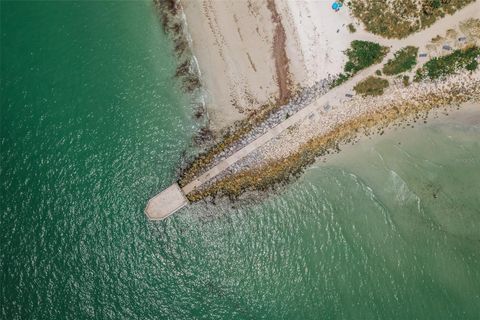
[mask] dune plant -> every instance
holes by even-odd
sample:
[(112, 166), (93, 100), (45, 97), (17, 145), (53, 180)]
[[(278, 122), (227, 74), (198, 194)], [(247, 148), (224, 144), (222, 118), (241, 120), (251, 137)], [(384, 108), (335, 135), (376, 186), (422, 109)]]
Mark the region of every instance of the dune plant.
[(367, 41), (355, 40), (351, 42), (351, 47), (344, 52), (348, 59), (344, 67), (344, 73), (340, 74), (334, 84), (336, 86), (344, 82), (361, 70), (366, 68), (374, 64), (381, 62), (385, 56), (388, 52), (388, 48), (377, 43)]
[(358, 93), (356, 94), (360, 94), (364, 96), (375, 96), (382, 95), (384, 91), (384, 89), (388, 87), (390, 85), (389, 84), (388, 80), (382, 78), (371, 76), (358, 83), (357, 84), (354, 88), (354, 90)]
[(465, 69), (471, 71), (476, 70), (478, 66), (478, 60), (480, 56), (480, 48), (476, 46), (472, 46), (465, 49), (458, 49), (450, 54), (445, 56), (432, 58), (421, 68), (416, 71), (416, 75), (414, 79), (417, 82), (424, 79), (432, 79), (430, 80), (438, 79), (457, 72), (462, 69)]
[(394, 75), (400, 73), (411, 70), (417, 63), (418, 47), (408, 46), (401, 49), (395, 53), (394, 58), (388, 61), (384, 66), (382, 70), (385, 75)]
[(389, 38), (403, 38), (415, 32), (431, 25), (437, 20), (447, 14), (450, 14), (476, 0), (397, 0), (393, 1), (377, 0), (351, 0), (348, 2), (355, 17), (362, 21), (368, 31)]

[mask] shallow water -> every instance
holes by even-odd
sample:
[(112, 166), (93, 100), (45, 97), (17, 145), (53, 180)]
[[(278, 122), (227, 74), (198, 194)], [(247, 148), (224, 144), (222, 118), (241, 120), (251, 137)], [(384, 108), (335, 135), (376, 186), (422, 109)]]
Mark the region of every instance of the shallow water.
[(276, 319), (479, 319), (480, 312), (480, 128), (478, 107), (413, 129), (397, 131), (347, 147), (341, 153), (311, 166), (299, 180), (256, 203), (193, 205), (161, 223), (147, 223), (142, 210), (148, 198), (171, 183), (196, 126), (188, 98), (183, 96), (172, 78), (175, 66), (170, 44), (161, 31), (150, 1), (100, 2), (1, 2), (1, 218), (0, 223), (1, 319), (74, 319), (93, 318), (116, 319), (255, 319), (259, 318)]

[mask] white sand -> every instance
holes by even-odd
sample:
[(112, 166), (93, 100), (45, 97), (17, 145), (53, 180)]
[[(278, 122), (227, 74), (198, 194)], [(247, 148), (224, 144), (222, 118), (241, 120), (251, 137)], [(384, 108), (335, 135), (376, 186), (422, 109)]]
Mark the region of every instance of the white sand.
[(262, 2), (246, 1), (182, 0), (182, 2), (193, 44), (193, 51), (199, 63), (202, 75), (202, 79), (208, 92), (207, 107), (213, 129), (223, 128), (244, 117), (246, 109), (254, 109), (264, 104), (273, 96), (279, 94), (275, 78), (275, 64), (272, 58), (273, 26), (271, 22), (271, 13)]
[(327, 78), (329, 74), (335, 75), (342, 71), (346, 58), (343, 52), (349, 47), (351, 41), (357, 36), (348, 31), (347, 25), (354, 22), (346, 5), (338, 13), (331, 9), (332, 1), (304, 1), (276, 0), (282, 18), (287, 35), (287, 53), (290, 58), (292, 75), (296, 83), (304, 86), (308, 86), (319, 80)]

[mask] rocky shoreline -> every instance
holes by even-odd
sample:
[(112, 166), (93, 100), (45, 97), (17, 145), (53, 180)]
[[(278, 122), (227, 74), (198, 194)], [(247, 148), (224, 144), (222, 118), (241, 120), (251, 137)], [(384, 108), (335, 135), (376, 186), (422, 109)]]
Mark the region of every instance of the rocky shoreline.
[(307, 88), (299, 89), (292, 99), (286, 104), (281, 106), (277, 106), (278, 103), (273, 103), (261, 113), (253, 114), (253, 116), (245, 122), (240, 122), (228, 132), (224, 137), (220, 139), (220, 143), (213, 146), (204, 153), (191, 160), (184, 171), (181, 174), (180, 185), (185, 185), (192, 180), (195, 176), (200, 175), (206, 171), (256, 139), (283, 121), (290, 116), (312, 103), (319, 97), (327, 92), (335, 79), (331, 78), (316, 82), (315, 84)]
[(204, 96), (199, 65), (192, 51), (192, 40), (189, 34), (184, 12), (180, 1), (176, 0), (152, 0), (163, 29), (173, 42), (173, 50), (178, 62), (175, 71), (175, 78), (179, 80), (182, 90), (186, 93), (195, 98), (192, 104), (193, 113), (196, 120), (203, 123), (203, 127), (194, 139), (199, 143), (203, 143), (206, 138), (205, 129), (208, 128), (208, 115), (205, 107)]
[(318, 157), (339, 150), (339, 143), (354, 141), (359, 135), (364, 134), (368, 135), (374, 133), (382, 134), (387, 127), (392, 125), (403, 126), (413, 125), (417, 121), (426, 120), (430, 111), (442, 108), (450, 108), (468, 101), (480, 101), (480, 79), (478, 70), (475, 76), (466, 73), (452, 76), (439, 82), (422, 83), (414, 85), (406, 90), (399, 88), (393, 88), (385, 96), (373, 98), (358, 98), (348, 102), (330, 113), (330, 123), (322, 121), (322, 127), (315, 125), (306, 126), (295, 134), (287, 130), (282, 138), (271, 142), (230, 167), (224, 172), (207, 183), (199, 190), (195, 190), (187, 195), (188, 199), (194, 202), (202, 199), (223, 196), (235, 199), (245, 192), (270, 190), (279, 184), (290, 180), (302, 172), (305, 167), (313, 163)]

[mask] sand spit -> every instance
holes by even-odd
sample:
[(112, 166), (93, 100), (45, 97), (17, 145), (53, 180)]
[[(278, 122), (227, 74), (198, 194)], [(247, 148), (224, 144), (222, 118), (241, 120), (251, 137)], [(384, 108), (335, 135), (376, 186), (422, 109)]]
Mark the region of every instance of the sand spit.
[(214, 196), (228, 196), (234, 198), (247, 191), (271, 189), (276, 183), (287, 181), (296, 174), (300, 173), (308, 165), (314, 162), (317, 157), (328, 153), (337, 150), (340, 142), (351, 141), (360, 134), (381, 133), (388, 125), (396, 124), (401, 126), (403, 122), (408, 121), (415, 122), (421, 119), (426, 119), (429, 111), (444, 107), (455, 106), (468, 101), (480, 102), (480, 71), (473, 74), (467, 73), (452, 76), (440, 82), (432, 82), (415, 84), (407, 88), (393, 87), (381, 97), (365, 98), (356, 98), (339, 106), (327, 110), (319, 108), (317, 113), (311, 119), (294, 128), (287, 130), (277, 139), (271, 141), (234, 165), (198, 190), (193, 191), (187, 195), (190, 201), (197, 201), (204, 198)]
[[(455, 99), (463, 102), (465, 96), (478, 99), (480, 78), (480, 73), (478, 70), (475, 74), (465, 73), (453, 76), (447, 79), (432, 82), (414, 83), (407, 87), (398, 84), (388, 89), (382, 96), (366, 98), (358, 95), (338, 106), (332, 105), (328, 111), (319, 106), (316, 113), (301, 123), (301, 125), (291, 130), (286, 131), (277, 139), (268, 143), (259, 151), (262, 156), (262, 161), (268, 161), (283, 158), (296, 151), (306, 142), (316, 136), (324, 135), (333, 130), (338, 125), (363, 116), (370, 113), (385, 112), (391, 109), (398, 109), (400, 118), (403, 110), (408, 111), (417, 107), (421, 109), (439, 107), (445, 105), (444, 101), (452, 100), (452, 103), (459, 103)], [(431, 105), (438, 101), (438, 106)], [(442, 96), (446, 96), (443, 101)]]

